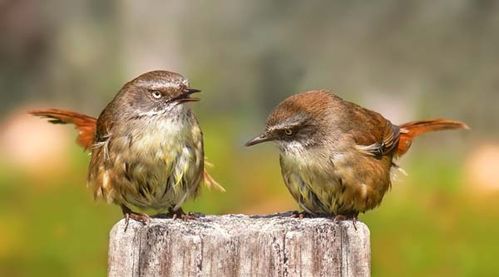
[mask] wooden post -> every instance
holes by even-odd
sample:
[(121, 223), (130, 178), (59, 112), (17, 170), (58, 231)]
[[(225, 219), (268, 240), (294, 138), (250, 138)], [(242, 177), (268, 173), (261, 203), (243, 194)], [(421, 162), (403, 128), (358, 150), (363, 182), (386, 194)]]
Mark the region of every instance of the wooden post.
[(291, 218), (289, 213), (265, 216), (227, 215), (219, 216), (206, 216), (195, 220), (187, 221), (167, 219), (153, 219), (147, 226), (131, 220), (128, 229), (124, 231), (124, 219), (117, 223), (110, 232), (109, 261), (108, 276), (266, 276), (370, 276), (370, 251), (369, 230), (365, 224), (357, 221), (355, 229), (351, 221), (334, 222), (326, 218), (309, 218), (301, 219)]

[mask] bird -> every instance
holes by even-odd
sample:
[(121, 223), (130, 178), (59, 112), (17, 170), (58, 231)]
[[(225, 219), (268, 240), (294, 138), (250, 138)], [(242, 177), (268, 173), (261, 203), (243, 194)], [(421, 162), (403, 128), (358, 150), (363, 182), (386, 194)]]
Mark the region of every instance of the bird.
[(342, 99), (333, 92), (324, 89), (308, 91), (291, 96), (282, 101), (267, 118), (265, 130), (259, 135), (247, 142), (246, 147), (269, 141), (275, 142), (280, 150), (280, 164), (282, 177), (288, 190), (303, 212), (293, 214), (300, 216), (319, 216), (332, 217), (335, 221), (352, 219), (354, 223), (359, 214), (375, 208), (380, 204), (385, 194), (391, 187), (391, 170), (400, 169), (394, 161), (406, 153), (415, 137), (428, 132), (451, 129), (470, 129), (464, 122), (446, 119), (435, 119), (409, 122), (401, 125), (395, 125), (378, 113)]
[(92, 154), (88, 168), (87, 185), (93, 193), (94, 197), (120, 206), (128, 226), (129, 218), (145, 224), (150, 221), (149, 211), (166, 214), (174, 218), (189, 218), (180, 207), (186, 200), (197, 196), (202, 179), (208, 185), (224, 190), (205, 170), (203, 133), (194, 114), (186, 103), (198, 101), (192, 94), (200, 92), (200, 89), (191, 88), (187, 79), (178, 73), (160, 70), (145, 73), (126, 83), (104, 109), (97, 118), (72, 111), (51, 108), (29, 111), (33, 115), (46, 118), (53, 124), (73, 124), (78, 131), (77, 143)]

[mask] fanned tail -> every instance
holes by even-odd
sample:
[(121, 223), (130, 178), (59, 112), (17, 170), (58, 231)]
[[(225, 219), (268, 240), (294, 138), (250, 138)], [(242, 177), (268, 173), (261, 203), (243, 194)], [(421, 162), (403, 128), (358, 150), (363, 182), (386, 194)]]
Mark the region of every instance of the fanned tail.
[(48, 118), (50, 123), (57, 124), (73, 124), (79, 133), (77, 140), (77, 143), (83, 147), (86, 150), (93, 144), (95, 136), (96, 128), (96, 118), (82, 114), (70, 111), (57, 109), (53, 109), (36, 110), (28, 112), (33, 115), (41, 117)]
[(397, 156), (400, 156), (406, 153), (410, 147), (413, 139), (418, 136), (428, 132), (443, 130), (460, 129), (469, 129), (468, 125), (462, 122), (453, 120), (443, 119), (435, 119), (433, 120), (416, 121), (405, 123), (400, 126), (400, 135), (399, 142), (396, 153)]

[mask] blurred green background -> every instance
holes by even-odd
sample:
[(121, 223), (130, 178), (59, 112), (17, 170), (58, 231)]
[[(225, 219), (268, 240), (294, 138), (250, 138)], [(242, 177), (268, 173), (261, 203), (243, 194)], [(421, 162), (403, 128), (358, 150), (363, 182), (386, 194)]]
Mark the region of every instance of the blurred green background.
[(499, 1), (395, 1), (391, 0), (373, 1), (202, 1), (0, 0), (0, 276), (102, 276), (106, 274), (108, 231), (122, 216), (118, 207), (94, 201), (84, 185), (89, 156), (73, 143), (76, 133), (70, 127), (49, 125), (45, 121), (26, 116), (25, 111), (34, 107), (62, 107), (97, 115), (125, 82), (148, 70), (165, 69), (179, 72), (189, 77), (192, 86), (203, 90), (201, 102), (193, 105), (204, 131), (207, 157), (215, 166), (210, 173), (228, 189), (226, 193), (205, 190), (197, 200), (186, 205), (186, 209), (211, 213), (270, 213), (297, 208), (281, 181), (277, 149), (270, 144), (247, 149), (242, 144), (263, 129), (265, 117), (278, 102), (297, 91), (320, 88), (332, 89), (344, 98), (380, 112), (395, 123), (438, 117), (447, 117), (466, 121), (473, 129), (469, 131), (435, 133), (417, 139), (411, 150), (400, 162), (410, 176), (399, 175), (380, 208), (359, 217), (371, 228), (373, 276), (491, 276), (499, 274), (499, 204)]

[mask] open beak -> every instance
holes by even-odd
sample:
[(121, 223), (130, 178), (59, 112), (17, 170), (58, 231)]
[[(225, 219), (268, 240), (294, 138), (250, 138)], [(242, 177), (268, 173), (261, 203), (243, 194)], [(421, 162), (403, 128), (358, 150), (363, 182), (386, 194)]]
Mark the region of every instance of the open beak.
[(185, 88), (180, 95), (174, 98), (173, 100), (178, 102), (180, 103), (191, 102), (195, 102), (200, 100), (199, 98), (195, 97), (191, 97), (191, 94), (201, 92), (201, 90), (193, 88)]
[(182, 91), (187, 94), (191, 94), (199, 92), (201, 92), (201, 90), (193, 88), (187, 88)]
[(274, 137), (273, 137), (269, 134), (266, 132), (265, 132), (260, 135), (248, 141), (245, 145), (246, 146), (250, 146), (264, 142), (274, 140)]

